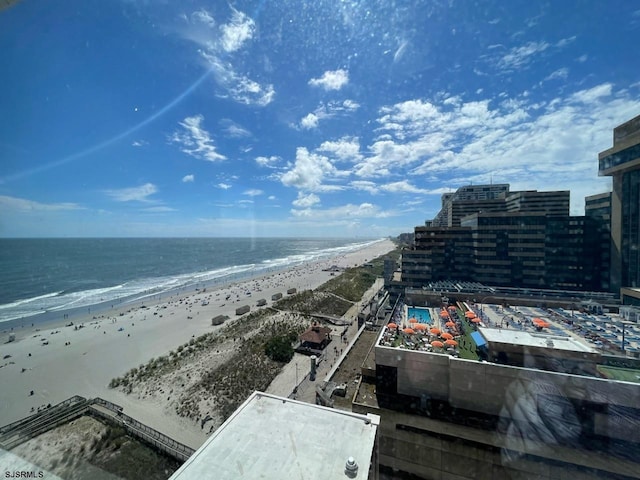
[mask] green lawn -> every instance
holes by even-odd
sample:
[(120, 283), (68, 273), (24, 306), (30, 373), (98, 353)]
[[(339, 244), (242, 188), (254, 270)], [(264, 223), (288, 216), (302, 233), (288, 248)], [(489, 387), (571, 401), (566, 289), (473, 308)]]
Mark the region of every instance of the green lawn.
[(597, 367), (598, 371), (602, 373), (605, 377), (611, 379), (631, 382), (636, 383), (640, 383), (640, 370), (608, 366), (598, 365)]

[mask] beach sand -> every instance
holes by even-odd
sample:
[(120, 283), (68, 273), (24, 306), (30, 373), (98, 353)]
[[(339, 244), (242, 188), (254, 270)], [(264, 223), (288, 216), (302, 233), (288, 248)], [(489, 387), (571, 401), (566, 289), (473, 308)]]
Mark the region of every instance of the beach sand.
[[(391, 241), (384, 240), (361, 250), (316, 262), (303, 264), (282, 272), (224, 286), (189, 292), (181, 292), (170, 297), (145, 299), (144, 308), (141, 303), (114, 309), (95, 318), (89, 314), (84, 318), (73, 317), (74, 326), (63, 326), (68, 320), (61, 320), (59, 324), (49, 323), (39, 331), (33, 327), (16, 330), (16, 341), (6, 344), (7, 334), (1, 339), (0, 348), (0, 425), (4, 425), (28, 415), (39, 408), (62, 401), (74, 395), (80, 395), (88, 398), (101, 397), (124, 407), (124, 412), (183, 443), (196, 448), (205, 441), (206, 433), (193, 427), (193, 423), (175, 415), (167, 415), (160, 394), (153, 399), (125, 394), (119, 390), (108, 388), (109, 382), (132, 368), (148, 362), (152, 358), (164, 355), (193, 338), (220, 328), (211, 326), (211, 319), (220, 314), (235, 318), (235, 309), (247, 304), (255, 311), (257, 301), (264, 298), (271, 305), (271, 296), (279, 292), (286, 296), (287, 289), (295, 287), (298, 291), (316, 288), (331, 278), (331, 273), (322, 270), (334, 265), (349, 268), (380, 256), (395, 248)], [(223, 361), (226, 356), (221, 354), (219, 361)]]

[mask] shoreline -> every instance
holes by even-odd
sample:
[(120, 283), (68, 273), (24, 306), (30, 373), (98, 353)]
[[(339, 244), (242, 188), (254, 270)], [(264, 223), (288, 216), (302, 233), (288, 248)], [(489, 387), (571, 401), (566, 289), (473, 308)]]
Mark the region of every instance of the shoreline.
[[(317, 288), (334, 276), (323, 269), (336, 265), (343, 268), (365, 263), (394, 249), (395, 245), (389, 240), (383, 240), (358, 250), (297, 265), (281, 271), (213, 288), (186, 291), (156, 299), (144, 299), (144, 307), (135, 304), (127, 304), (95, 317), (86, 315), (51, 322), (41, 326), (28, 327), (16, 332), (16, 342), (0, 343), (0, 382), (7, 387), (0, 390), (0, 425), (4, 425), (28, 415), (40, 407), (57, 403), (76, 394), (89, 398), (99, 396), (124, 407), (126, 413), (183, 443), (196, 445), (205, 439), (181, 418), (168, 418), (161, 402), (150, 402), (130, 396), (108, 387), (110, 381), (131, 369), (167, 353), (193, 338), (222, 328), (211, 325), (211, 319), (218, 315), (229, 315), (229, 322), (241, 317), (235, 315), (236, 308), (248, 304), (254, 312), (259, 299), (267, 299), (266, 307), (270, 306), (272, 293), (282, 293), (285, 297), (287, 289), (296, 288), (298, 292)], [(63, 326), (71, 321), (75, 324), (69, 327)], [(76, 329), (82, 323), (85, 327)]]
[[(190, 285), (185, 285), (160, 292), (143, 292), (90, 305), (66, 309), (52, 310), (20, 318), (0, 322), (0, 347), (7, 342), (10, 334), (14, 334), (16, 343), (34, 331), (40, 331), (53, 329), (66, 328), (71, 321), (74, 326), (84, 323), (96, 321), (112, 315), (120, 316), (121, 313), (127, 313), (144, 305), (148, 307), (154, 307), (175, 298), (206, 292), (225, 290), (248, 283), (265, 279), (304, 267), (336, 261), (343, 257), (375, 246), (379, 244), (389, 242), (388, 238), (373, 242), (362, 248), (355, 250), (291, 265), (282, 267), (275, 267), (262, 271), (242, 274), (238, 277), (226, 279), (222, 278), (216, 278)], [(267, 298), (268, 304), (271, 304), (271, 299)]]

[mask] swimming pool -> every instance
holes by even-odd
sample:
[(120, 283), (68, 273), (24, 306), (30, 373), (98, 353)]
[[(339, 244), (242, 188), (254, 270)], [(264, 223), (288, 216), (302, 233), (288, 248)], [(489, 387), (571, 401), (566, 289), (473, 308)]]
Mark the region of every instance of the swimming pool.
[(431, 317), (429, 312), (427, 308), (414, 307), (407, 307), (407, 314), (409, 319), (413, 317), (417, 319), (419, 323), (432, 324)]

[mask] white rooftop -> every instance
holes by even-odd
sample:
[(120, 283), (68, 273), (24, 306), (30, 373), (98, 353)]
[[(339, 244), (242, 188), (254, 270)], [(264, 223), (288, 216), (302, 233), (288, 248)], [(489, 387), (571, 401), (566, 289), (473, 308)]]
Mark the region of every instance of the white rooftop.
[[(513, 329), (487, 328), (480, 327), (478, 330), (488, 343), (508, 343), (510, 344), (569, 351), (593, 353), (598, 353), (596, 349), (574, 337), (570, 336), (562, 336), (545, 333), (537, 333)], [(548, 344), (550, 339), (553, 343), (552, 345)]]
[[(171, 479), (213, 478), (220, 479), (350, 479), (367, 479), (380, 417), (370, 414), (366, 416), (297, 401), (255, 391), (232, 415), (174, 474)], [(345, 472), (345, 466), (349, 457), (353, 457), (359, 468), (356, 476), (349, 477)]]

